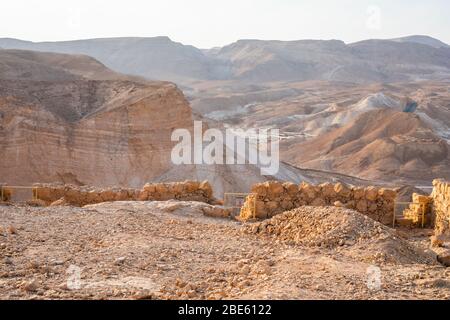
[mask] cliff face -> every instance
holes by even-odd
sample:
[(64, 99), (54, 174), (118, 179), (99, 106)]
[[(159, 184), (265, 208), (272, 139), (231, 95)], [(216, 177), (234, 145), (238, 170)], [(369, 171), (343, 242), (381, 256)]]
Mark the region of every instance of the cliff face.
[[(57, 82), (9, 82), (3, 86), (0, 101), (0, 180), (9, 184), (27, 185), (37, 182), (58, 182), (104, 186), (117, 185), (135, 187), (140, 187), (152, 178), (161, 174), (170, 167), (170, 154), (173, 144), (170, 140), (173, 128), (187, 128), (192, 124), (190, 108), (182, 93), (173, 84), (162, 83), (139, 84), (126, 81), (70, 81)], [(54, 91), (58, 92), (57, 97), (50, 94)], [(46, 103), (46, 98), (52, 101)]]

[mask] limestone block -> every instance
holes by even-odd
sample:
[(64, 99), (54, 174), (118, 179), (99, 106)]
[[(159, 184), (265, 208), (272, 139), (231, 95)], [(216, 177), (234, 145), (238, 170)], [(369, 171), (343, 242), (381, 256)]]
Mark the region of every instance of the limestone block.
[(342, 183), (338, 183), (334, 186), (334, 190), (338, 196), (343, 198), (347, 198), (351, 197), (352, 193), (352, 191), (350, 187)]
[(376, 187), (370, 186), (365, 189), (365, 198), (370, 201), (375, 201), (378, 197), (378, 191), (379, 191)]

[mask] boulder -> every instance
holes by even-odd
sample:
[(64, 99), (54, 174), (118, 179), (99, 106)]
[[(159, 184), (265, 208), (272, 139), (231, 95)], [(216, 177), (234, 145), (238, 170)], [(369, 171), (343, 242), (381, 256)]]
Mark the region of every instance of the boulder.
[(203, 181), (199, 186), (199, 190), (202, 191), (206, 198), (211, 199), (213, 195), (213, 191), (211, 186), (209, 182), (207, 181)]
[(115, 197), (115, 193), (111, 189), (108, 189), (101, 191), (99, 195), (102, 201), (103, 202), (107, 202), (114, 201)]
[(368, 211), (372, 213), (374, 213), (378, 211), (378, 207), (376, 203), (372, 202), (373, 203), (368, 203)]
[(382, 188), (378, 191), (379, 197), (380, 195), (383, 199), (388, 200), (394, 201), (395, 200), (397, 196), (397, 192), (391, 189), (383, 188)]
[(265, 204), (265, 205), (268, 210), (272, 212), (279, 208), (279, 206), (278, 202), (274, 201), (270, 201)]
[(268, 186), (268, 195), (270, 199), (274, 199), (282, 195), (284, 191), (284, 189), (282, 183), (275, 181), (272, 181), (264, 183)]
[(430, 239), (432, 247), (436, 248), (441, 247), (443, 247), (446, 242), (449, 241), (449, 237), (444, 235), (433, 235)]
[(65, 198), (64, 197), (50, 204), (50, 207), (65, 206), (68, 204)]
[(257, 197), (263, 198), (267, 196), (267, 193), (268, 189), (266, 185), (261, 183), (260, 184), (256, 184), (252, 186), (251, 192), (256, 194), (259, 196)]
[[(172, 186), (172, 192), (176, 195), (178, 195), (183, 194), (184, 190), (184, 184), (182, 183), (174, 183)], [(207, 187), (205, 186), (204, 186), (205, 188)]]
[(335, 198), (336, 196), (336, 192), (334, 188), (335, 187), (333, 184), (329, 183), (324, 183), (320, 185), (322, 195), (327, 198)]
[(317, 193), (316, 187), (310, 184), (306, 183), (302, 183), (300, 187), (300, 192), (305, 195), (306, 195), (307, 199), (312, 200), (316, 199)]
[(376, 187), (370, 186), (365, 189), (365, 198), (370, 201), (375, 201), (378, 197), (378, 191), (379, 191)]
[(446, 267), (450, 267), (450, 250), (448, 249), (441, 249), (443, 250), (439, 250), (435, 253), (437, 253), (437, 261)]
[(322, 198), (319, 197), (315, 199), (311, 202), (311, 206), (326, 206), (326, 201)]
[(345, 208), (351, 209), (355, 209), (356, 203), (354, 200), (350, 200), (352, 201), (347, 201), (349, 202), (345, 203)]
[(367, 207), (367, 201), (365, 200), (359, 200), (356, 204), (356, 210), (360, 212), (361, 213), (366, 213), (368, 208)]
[[(170, 192), (169, 191), (169, 190), (165, 184), (161, 183), (162, 184), (156, 184), (155, 187), (155, 192), (162, 196), (163, 197)], [(195, 189), (194, 188), (192, 191), (188, 191), (191, 192), (195, 191)], [(186, 186), (189, 186), (187, 183)]]
[(232, 210), (221, 207), (215, 206), (212, 206), (208, 207), (203, 207), (202, 210), (205, 216), (220, 218), (227, 218), (231, 216), (231, 211)]
[(156, 191), (156, 186), (153, 184), (148, 183), (144, 185), (143, 190), (147, 192), (147, 194), (155, 193)]
[(138, 196), (138, 201), (145, 201), (149, 200), (149, 192), (147, 190), (143, 189), (142, 192), (141, 190)]
[(342, 183), (338, 183), (334, 186), (334, 190), (338, 196), (343, 198), (347, 198), (351, 197), (352, 193), (352, 191), (350, 187)]
[(197, 181), (186, 181), (184, 182), (185, 186), (185, 189), (187, 193), (192, 193), (198, 190), (199, 188), (200, 183)]
[(353, 189), (353, 195), (354, 199), (359, 200), (364, 198), (365, 196), (365, 192), (364, 188), (358, 187), (354, 188)]
[(298, 185), (295, 184), (290, 182), (287, 182), (283, 184), (283, 186), (289, 196), (294, 197), (299, 193), (299, 189)]
[(283, 210), (290, 210), (294, 208), (294, 206), (293, 202), (289, 199), (284, 199), (281, 203), (280, 205)]
[(340, 208), (344, 207), (344, 204), (340, 201), (336, 201), (332, 204), (336, 207), (340, 207)]
[(268, 215), (265, 204), (263, 201), (257, 200), (255, 205), (256, 209), (256, 213), (255, 214), (256, 218), (260, 219), (264, 219), (268, 217)]

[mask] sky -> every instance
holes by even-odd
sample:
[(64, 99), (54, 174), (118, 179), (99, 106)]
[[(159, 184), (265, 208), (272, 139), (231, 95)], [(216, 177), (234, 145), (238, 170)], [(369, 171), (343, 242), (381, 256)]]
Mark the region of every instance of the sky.
[(315, 39), (339, 39), (348, 43), (371, 38), (392, 38), (415, 34), (428, 35), (450, 44), (450, 1), (446, 0), (254, 0), (129, 0), (125, 1), (113, 0), (0, 0), (0, 37), (7, 37), (33, 41), (56, 41), (108, 37), (136, 36), (140, 37), (169, 36), (172, 40), (202, 48), (209, 48), (226, 45), (241, 39), (284, 40)]

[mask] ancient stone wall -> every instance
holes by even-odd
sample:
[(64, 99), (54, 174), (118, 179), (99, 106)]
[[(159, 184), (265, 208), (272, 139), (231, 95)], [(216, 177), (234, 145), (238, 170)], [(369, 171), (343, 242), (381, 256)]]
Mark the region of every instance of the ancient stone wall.
[[(339, 183), (336, 184), (326, 183), (319, 185), (313, 185), (306, 183), (298, 185), (291, 183), (282, 183), (273, 181), (254, 185), (251, 192), (257, 194), (255, 218), (262, 219), (269, 218), (286, 211), (303, 206), (333, 206), (344, 207), (356, 210), (384, 224), (392, 224), (394, 211), (395, 201), (398, 192), (391, 189), (372, 187), (354, 187)], [(243, 207), (240, 217), (244, 220), (252, 218), (253, 212), (249, 210), (252, 206), (248, 204)], [(247, 199), (247, 203), (253, 201), (252, 196)]]
[(433, 183), (434, 188), (432, 193), (433, 203), (433, 208), (435, 223), (435, 235), (450, 235), (450, 182), (442, 180), (434, 180)]
[(412, 202), (403, 212), (403, 217), (411, 222), (411, 226), (416, 227), (423, 227), (427, 226), (434, 225), (434, 220), (432, 212), (433, 197), (429, 196), (421, 195), (413, 192), (412, 197)]
[(102, 189), (91, 187), (80, 187), (68, 185), (53, 185), (49, 184), (41, 185), (40, 184), (34, 185), (37, 189), (37, 197), (47, 205), (68, 205), (81, 206), (103, 202), (120, 201), (160, 201), (173, 199), (177, 200), (192, 201), (211, 203), (215, 202), (211, 185), (206, 181), (202, 182), (194, 181), (186, 181), (186, 182), (146, 184), (142, 189), (135, 189), (113, 188)]

